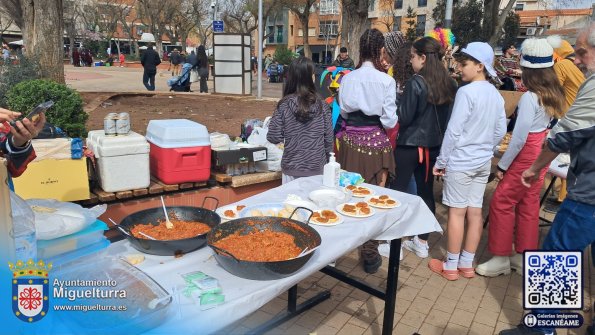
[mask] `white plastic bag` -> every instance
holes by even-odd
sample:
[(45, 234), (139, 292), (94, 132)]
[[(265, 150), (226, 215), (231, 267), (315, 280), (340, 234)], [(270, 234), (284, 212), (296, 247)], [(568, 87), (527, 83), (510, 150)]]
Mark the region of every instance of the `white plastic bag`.
[(253, 145), (264, 146), (267, 142), (268, 144), (267, 137), (268, 129), (259, 127), (255, 127), (252, 131), (250, 135), (247, 139), (248, 143)]
[(49, 240), (76, 233), (82, 230), (94, 222), (102, 214), (106, 211), (107, 205), (99, 205), (89, 209), (84, 208), (77, 204), (49, 199), (31, 199), (26, 201), (35, 214), (35, 224), (37, 240)]
[(13, 192), (10, 190), (10, 197), (11, 209), (13, 220), (13, 231), (16, 249), (15, 251), (17, 259), (25, 261), (37, 258), (37, 246), (36, 241), (35, 218), (34, 213), (25, 201)]

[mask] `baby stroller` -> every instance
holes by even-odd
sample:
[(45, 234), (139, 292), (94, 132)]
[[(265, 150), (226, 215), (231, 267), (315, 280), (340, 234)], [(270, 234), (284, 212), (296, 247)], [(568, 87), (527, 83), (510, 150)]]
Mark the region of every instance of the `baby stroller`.
[(279, 66), (277, 63), (274, 63), (270, 64), (267, 70), (267, 74), (269, 78), (269, 82), (272, 83), (276, 83), (280, 82), (280, 75)]
[(190, 77), (190, 73), (192, 69), (192, 64), (188, 63), (183, 63), (182, 70), (180, 76), (176, 77), (172, 77), (172, 78), (168, 80), (168, 86), (170, 86), (170, 91), (179, 92), (190, 92), (190, 84), (191, 86)]

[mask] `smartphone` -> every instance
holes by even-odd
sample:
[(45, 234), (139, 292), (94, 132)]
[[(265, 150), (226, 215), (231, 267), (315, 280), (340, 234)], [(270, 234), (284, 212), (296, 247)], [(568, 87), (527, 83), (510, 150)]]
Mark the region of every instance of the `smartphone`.
[[(54, 105), (54, 102), (51, 100), (44, 102), (35, 107), (25, 118), (26, 118), (33, 122), (37, 121), (38, 118), (40, 113), (44, 112), (50, 108)], [(10, 126), (15, 127), (16, 125), (16, 120), (14, 120), (10, 122)]]

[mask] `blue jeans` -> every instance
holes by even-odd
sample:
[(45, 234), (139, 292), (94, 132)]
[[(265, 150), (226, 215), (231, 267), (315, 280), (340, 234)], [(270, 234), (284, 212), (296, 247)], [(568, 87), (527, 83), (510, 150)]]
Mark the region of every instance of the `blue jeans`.
[[(583, 250), (588, 246), (595, 242), (595, 205), (591, 205), (578, 202), (566, 198), (563, 202), (558, 211), (548, 234), (545, 239), (541, 249), (548, 251), (568, 251)], [(554, 313), (557, 311), (549, 310), (535, 310), (534, 313)], [(552, 328), (540, 328), (539, 330), (546, 332), (551, 332)]]
[(143, 74), (143, 83), (146, 88), (150, 91), (154, 91), (155, 89), (155, 80), (156, 72), (148, 71), (145, 70)]

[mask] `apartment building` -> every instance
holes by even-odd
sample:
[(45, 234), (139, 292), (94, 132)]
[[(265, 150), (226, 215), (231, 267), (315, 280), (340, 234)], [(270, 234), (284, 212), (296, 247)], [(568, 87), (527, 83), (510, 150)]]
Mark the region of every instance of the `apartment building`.
[(432, 17), (432, 9), (437, 5), (437, 0), (370, 0), (369, 15), (372, 27), (380, 30), (386, 32), (390, 30), (397, 31), (399, 30), (405, 32), (408, 26), (406, 22), (407, 20), (407, 11), (410, 6), (414, 10), (414, 18), (417, 35), (422, 36), (427, 32), (434, 28), (434, 23)]
[[(281, 44), (286, 45), (292, 51), (298, 53), (303, 53), (304, 45), (304, 37), (306, 37), (312, 54), (312, 60), (317, 63), (327, 63), (333, 60), (337, 54), (340, 40), (340, 4), (339, 0), (320, 0), (311, 8), (307, 31), (304, 30), (300, 21), (297, 15), (285, 8), (279, 12), (269, 16), (264, 26), (265, 31), (264, 48), (264, 55), (270, 54), (273, 55), (277, 46)], [(254, 38), (255, 45), (257, 45), (257, 38)]]

